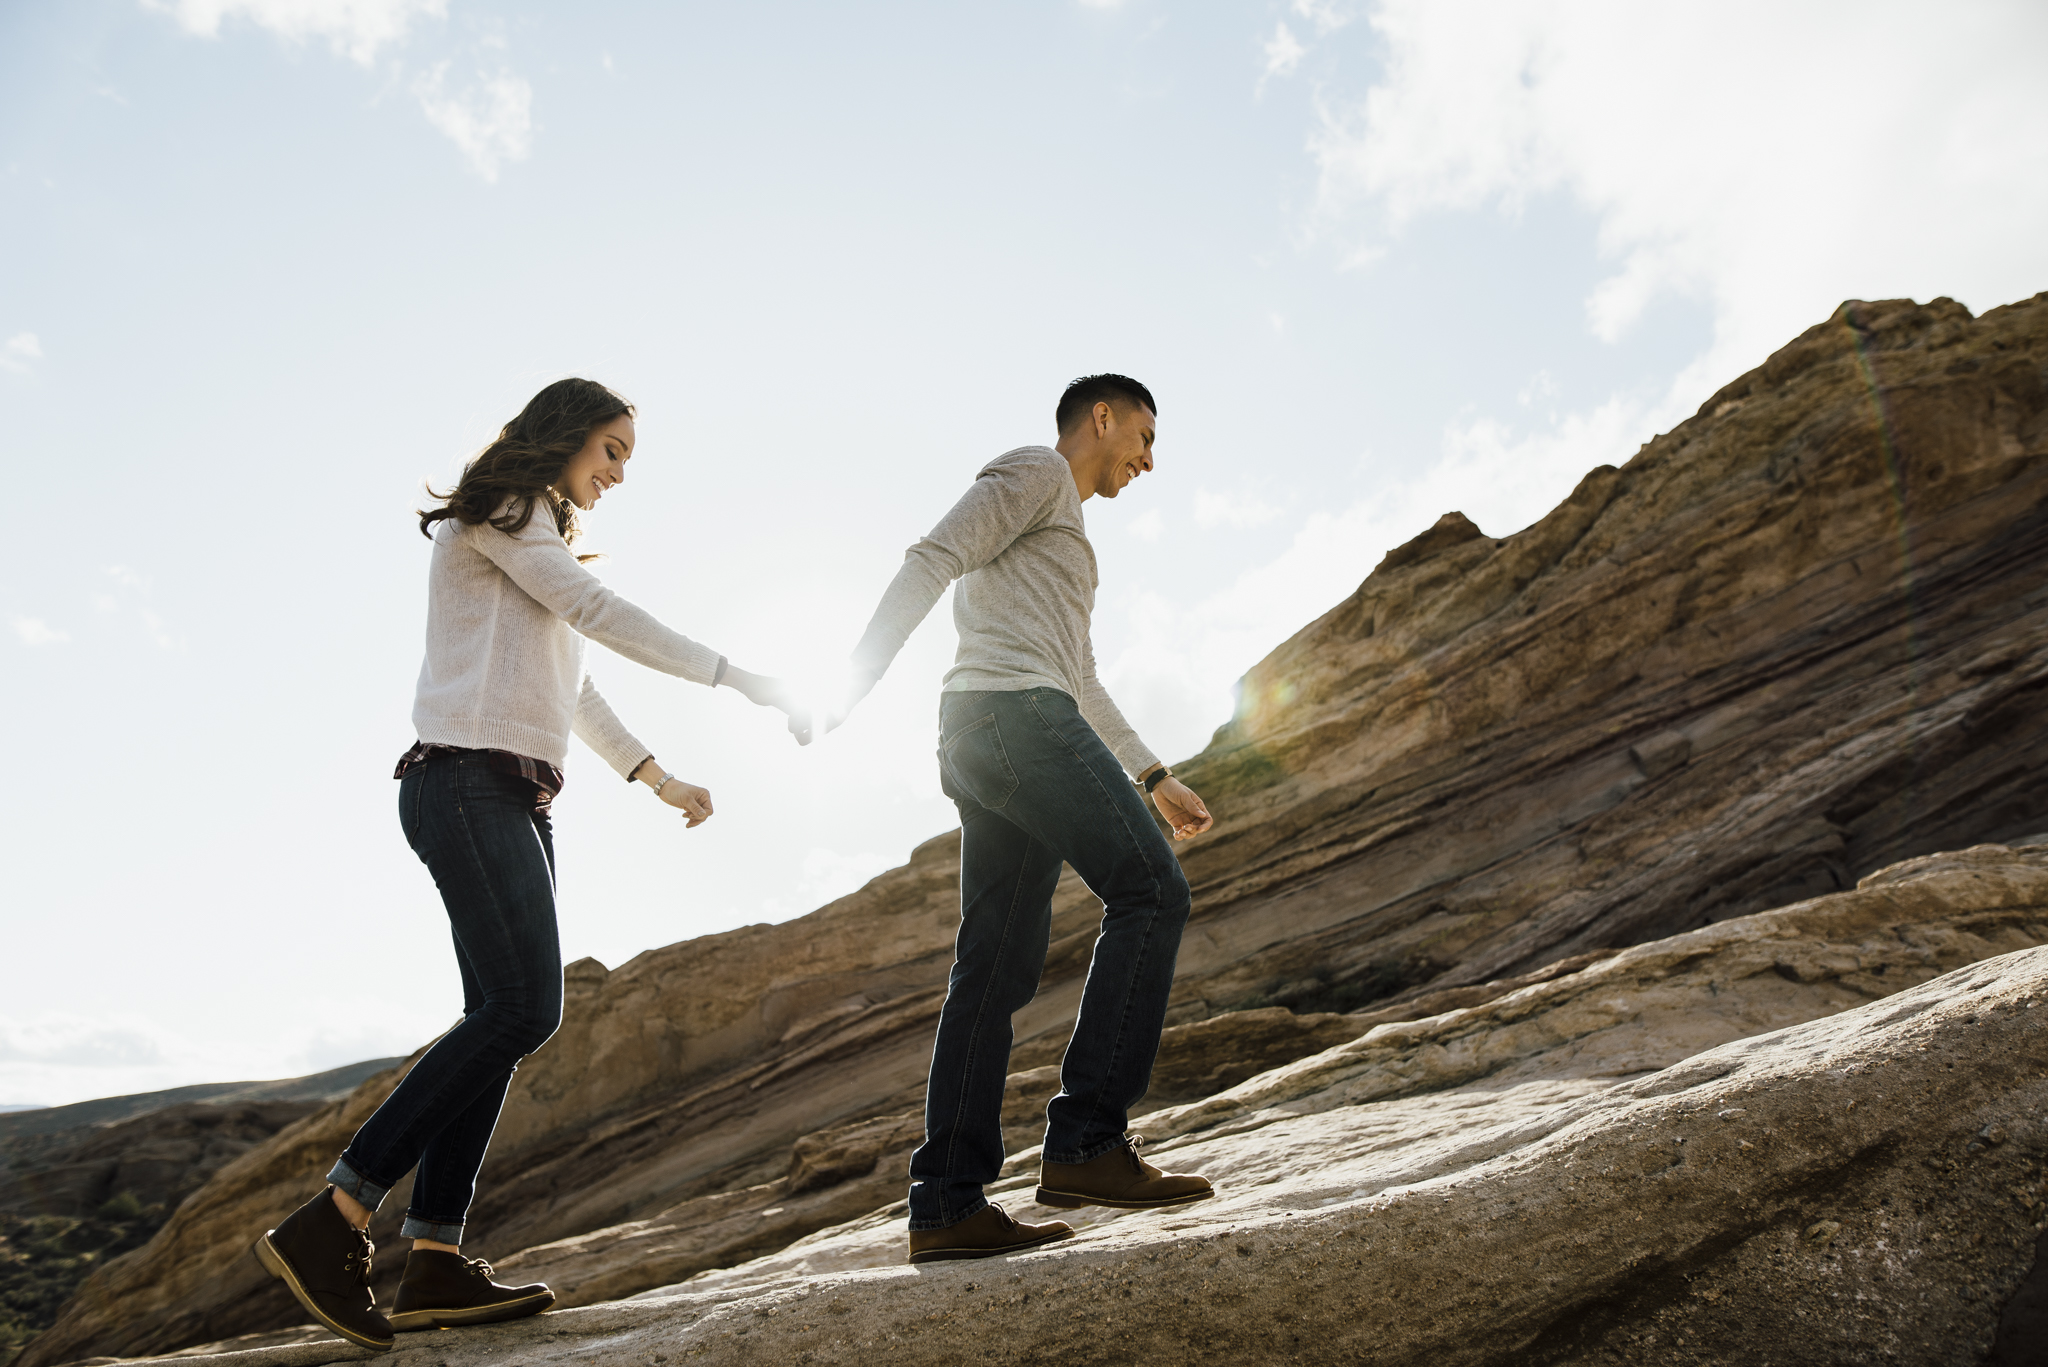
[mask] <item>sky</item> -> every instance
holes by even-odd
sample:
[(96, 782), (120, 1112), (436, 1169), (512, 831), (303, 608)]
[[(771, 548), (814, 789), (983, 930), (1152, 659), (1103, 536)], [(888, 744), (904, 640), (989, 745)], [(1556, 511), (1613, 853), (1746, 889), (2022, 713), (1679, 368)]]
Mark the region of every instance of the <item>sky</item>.
[[(410, 515), (542, 385), (570, 373), (604, 380), (641, 409), (629, 479), (585, 523), (606, 581), (671, 625), (760, 673), (819, 669), (848, 651), (901, 558), (994, 455), (1053, 437), (1051, 411), (1069, 378), (1108, 369), (1142, 378), (1159, 398), (1158, 467), (1116, 500), (1085, 505), (1103, 576), (1093, 634), (1105, 681), (1154, 750), (1184, 758), (1230, 716), (1238, 676), (1354, 588), (1385, 552), (1455, 508), (1498, 536), (1537, 520), (1593, 465), (1619, 462), (1846, 298), (1953, 297), (1979, 312), (2048, 288), (2048, 14), (2039, 3), (1546, 3), (1541, 0), (1305, 0), (701, 5), (480, 0), (23, 0), (0, 8), (0, 457), (16, 497), (0, 568), (0, 695), (13, 741), (0, 819), (0, 1104), (49, 1104), (204, 1081), (288, 1076), (414, 1048), (459, 1014), (460, 993), (438, 897), (397, 827), (391, 765), (410, 742), (428, 550)], [(563, 954), (618, 965), (650, 947), (822, 906), (955, 824), (931, 758), (937, 687), (954, 641), (943, 603), (844, 729), (799, 750), (773, 714), (591, 649), (597, 684), (665, 766), (712, 791), (719, 814), (698, 830), (574, 743), (556, 816)]]

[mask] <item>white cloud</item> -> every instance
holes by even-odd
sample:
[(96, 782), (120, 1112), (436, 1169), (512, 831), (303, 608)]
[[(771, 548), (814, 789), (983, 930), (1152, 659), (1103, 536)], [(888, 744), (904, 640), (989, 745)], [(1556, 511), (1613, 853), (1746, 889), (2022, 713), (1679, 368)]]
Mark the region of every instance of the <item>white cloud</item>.
[(1293, 73), (1307, 52), (1307, 48), (1297, 39), (1284, 21), (1280, 21), (1273, 36), (1264, 45), (1265, 66), (1261, 86), (1267, 79), (1287, 77)]
[(495, 181), (501, 160), (522, 160), (530, 147), (532, 87), (523, 77), (502, 69), (496, 74), (467, 84), (460, 92), (449, 93), (446, 80), (449, 63), (441, 62), (414, 83), (413, 91), (430, 122), (457, 145), (483, 180)]
[[(151, 582), (147, 577), (123, 565), (104, 566), (102, 572), (134, 600), (138, 616), (147, 635), (163, 651), (186, 654), (188, 648), (186, 642), (175, 634), (163, 618), (148, 606), (152, 590)], [(121, 605), (121, 596), (102, 593), (94, 595), (92, 601), (95, 608), (102, 612), (116, 612)]]
[(16, 617), (11, 621), (17, 635), (25, 645), (33, 647), (70, 641), (69, 633), (50, 627), (41, 618), (27, 617)]
[(1244, 528), (1262, 525), (1279, 515), (1279, 510), (1252, 496), (1220, 494), (1198, 487), (1195, 496), (1194, 520), (1200, 528), (1210, 529), (1222, 526)]
[[(146, 7), (172, 14), (188, 32), (214, 38), (227, 20), (247, 21), (290, 42), (324, 39), (335, 52), (366, 67), (375, 66), (382, 50), (405, 46), (416, 20), (446, 18), (448, 0), (141, 0)], [(504, 65), (453, 90), (449, 80), (450, 60), (432, 64), (410, 86), (428, 123), (452, 141), (484, 181), (495, 181), (501, 164), (526, 158), (531, 141), (533, 89), (529, 81)], [(504, 47), (501, 40), (484, 40), (483, 47)], [(390, 65), (394, 76), (403, 68), (395, 62)]]
[(0, 344), (0, 368), (18, 373), (27, 371), (31, 364), (42, 357), (43, 353), (37, 335), (31, 332), (21, 332), (9, 338), (4, 344)]
[(207, 37), (216, 37), (225, 19), (246, 20), (289, 41), (325, 40), (335, 52), (368, 67), (382, 47), (402, 42), (416, 18), (445, 18), (447, 0), (142, 0), (146, 7), (171, 12), (188, 32)]
[(1526, 408), (1539, 401), (1554, 400), (1560, 393), (1558, 384), (1547, 369), (1541, 369), (1517, 392), (1517, 403)]
[(901, 853), (888, 855), (866, 852), (845, 853), (821, 847), (813, 847), (805, 854), (797, 889), (798, 899), (806, 908), (819, 906), (854, 892), (874, 877), (902, 863)]
[(34, 1064), (92, 1068), (141, 1066), (163, 1062), (164, 1053), (156, 1030), (142, 1021), (114, 1022), (71, 1016), (47, 1016), (31, 1021), (0, 1021), (0, 1064)]
[(1357, 17), (1355, 13), (1347, 12), (1346, 8), (1329, 0), (1294, 0), (1291, 12), (1312, 22), (1318, 37), (1324, 36), (1347, 25)]
[(1953, 295), (1978, 310), (2030, 294), (2048, 284), (2048, 40), (2048, 8), (2027, 1), (1932, 8), (1896, 0), (1792, 6), (1748, 0), (1642, 5), (1619, 0), (1382, 0), (1369, 19), (1387, 48), (1383, 78), (1356, 102), (1331, 106), (1311, 147), (1320, 165), (1323, 225), (1383, 246), (1423, 214), (1490, 209), (1512, 214), (1537, 196), (1563, 195), (1595, 215), (1600, 249), (1615, 265), (1585, 301), (1587, 324), (1598, 337), (1618, 341), (1661, 296), (1701, 299), (1713, 310), (1713, 345), (1678, 382), (1695, 399), (1756, 362), (1846, 298)]
[(1151, 508), (1134, 518), (1128, 525), (1128, 533), (1140, 540), (1150, 543), (1157, 543), (1164, 534), (1165, 525), (1162, 513), (1156, 508)]

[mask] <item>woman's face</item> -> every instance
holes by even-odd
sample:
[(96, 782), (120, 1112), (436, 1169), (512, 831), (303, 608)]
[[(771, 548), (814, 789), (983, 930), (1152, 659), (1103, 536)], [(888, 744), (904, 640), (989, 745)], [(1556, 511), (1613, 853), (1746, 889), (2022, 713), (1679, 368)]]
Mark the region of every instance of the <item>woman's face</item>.
[(583, 511), (593, 508), (606, 490), (624, 481), (625, 463), (631, 458), (636, 433), (632, 417), (623, 415), (591, 430), (582, 449), (571, 458), (552, 488)]

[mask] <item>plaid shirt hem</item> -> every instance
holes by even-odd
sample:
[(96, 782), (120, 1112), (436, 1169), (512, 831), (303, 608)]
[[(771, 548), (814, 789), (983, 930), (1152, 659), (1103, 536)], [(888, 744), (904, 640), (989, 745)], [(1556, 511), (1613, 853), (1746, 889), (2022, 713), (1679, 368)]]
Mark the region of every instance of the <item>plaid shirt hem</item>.
[(535, 810), (546, 810), (564, 786), (564, 775), (555, 765), (503, 750), (466, 751), (463, 747), (421, 741), (416, 743), (399, 758), (393, 778), (402, 778), (410, 768), (437, 754), (483, 753), (493, 771), (524, 780), (535, 787)]

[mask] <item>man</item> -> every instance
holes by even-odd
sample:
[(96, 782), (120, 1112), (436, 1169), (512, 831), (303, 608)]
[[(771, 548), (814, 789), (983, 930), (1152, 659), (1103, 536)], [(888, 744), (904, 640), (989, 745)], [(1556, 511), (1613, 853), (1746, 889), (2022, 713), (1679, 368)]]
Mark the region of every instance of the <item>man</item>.
[[(873, 685), (952, 580), (959, 650), (943, 686), (939, 754), (943, 791), (957, 803), (962, 820), (961, 927), (931, 1063), (924, 1141), (911, 1158), (910, 1262), (999, 1255), (1071, 1235), (1067, 1223), (1019, 1224), (981, 1194), (1004, 1160), (999, 1121), (1015, 1012), (1033, 998), (1048, 947), (1051, 900), (1065, 861), (1104, 902), (1104, 914), (1056, 1097), (1050, 1102), (1038, 1202), (1066, 1209), (1094, 1204), (1134, 1210), (1179, 1205), (1214, 1194), (1204, 1177), (1164, 1174), (1138, 1157), (1127, 1110), (1147, 1092), (1191, 897), (1175, 856), (1143, 803), (1147, 792), (1178, 840), (1211, 828), (1206, 806), (1143, 745), (1096, 678), (1089, 628), (1098, 575), (1081, 508), (1094, 495), (1112, 498), (1152, 466), (1157, 404), (1142, 383), (1106, 373), (1075, 380), (1056, 407), (1057, 447), (1023, 446), (992, 461), (930, 535), (909, 549), (852, 658), (861, 694)], [(810, 724), (799, 716), (792, 728), (807, 742)]]

